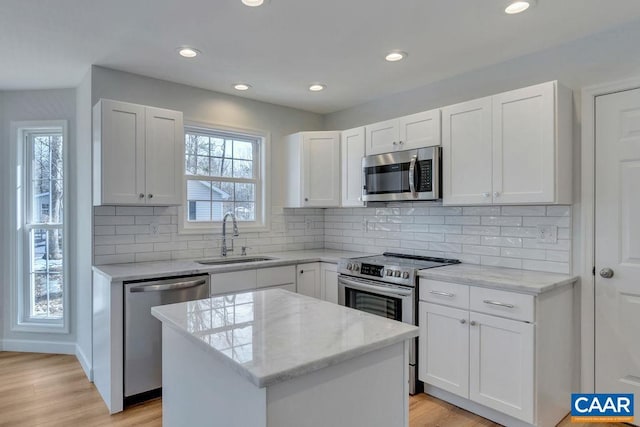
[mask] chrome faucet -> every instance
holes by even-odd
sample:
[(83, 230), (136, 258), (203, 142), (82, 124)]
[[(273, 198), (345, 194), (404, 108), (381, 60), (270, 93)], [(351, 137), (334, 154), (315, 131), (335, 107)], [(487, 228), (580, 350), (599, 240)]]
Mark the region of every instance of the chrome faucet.
[(221, 254), (223, 257), (227, 255), (228, 252), (234, 252), (233, 242), (233, 238), (231, 240), (231, 248), (229, 249), (227, 248), (226, 239), (226, 221), (228, 217), (232, 217), (233, 227), (233, 233), (232, 237), (237, 237), (239, 236), (239, 232), (235, 215), (230, 212), (225, 214), (223, 219), (222, 234), (222, 241)]

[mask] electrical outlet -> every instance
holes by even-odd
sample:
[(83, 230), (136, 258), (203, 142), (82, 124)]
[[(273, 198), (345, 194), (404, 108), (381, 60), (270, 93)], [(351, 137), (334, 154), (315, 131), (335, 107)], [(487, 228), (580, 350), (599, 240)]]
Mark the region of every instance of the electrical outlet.
[(537, 225), (537, 241), (540, 243), (557, 243), (557, 226), (553, 225)]
[(306, 229), (307, 230), (311, 230), (313, 227), (313, 222), (312, 220), (308, 218), (309, 219), (305, 219)]
[(159, 223), (157, 222), (152, 222), (150, 225), (150, 230), (152, 235), (157, 235), (159, 232)]

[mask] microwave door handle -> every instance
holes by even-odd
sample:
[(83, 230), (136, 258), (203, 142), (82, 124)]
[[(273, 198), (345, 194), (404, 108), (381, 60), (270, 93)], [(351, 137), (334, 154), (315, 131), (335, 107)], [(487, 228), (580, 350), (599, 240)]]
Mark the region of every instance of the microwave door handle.
[(413, 197), (415, 198), (417, 197), (415, 185), (415, 170), (417, 158), (417, 155), (413, 155), (411, 158), (409, 170), (409, 185), (410, 191)]

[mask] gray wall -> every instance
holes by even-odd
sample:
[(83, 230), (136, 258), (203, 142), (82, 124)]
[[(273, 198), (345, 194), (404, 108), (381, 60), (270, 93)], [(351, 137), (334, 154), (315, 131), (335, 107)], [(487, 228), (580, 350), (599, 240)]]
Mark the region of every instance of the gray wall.
[[(74, 352), (76, 338), (74, 309), (69, 310), (71, 330), (70, 334), (13, 333), (10, 329), (11, 323), (10, 314), (6, 305), (10, 300), (10, 288), (12, 284), (9, 277), (8, 254), (15, 249), (8, 246), (11, 223), (9, 213), (16, 208), (11, 203), (11, 190), (8, 186), (10, 174), (14, 172), (14, 166), (10, 154), (10, 144), (17, 142), (11, 140), (10, 125), (12, 121), (57, 120), (68, 120), (69, 147), (72, 152), (75, 138), (75, 130), (76, 100), (75, 89), (56, 89), (54, 90), (10, 91), (2, 93), (2, 121), (0, 169), (2, 176), (3, 194), (2, 218), (0, 222), (3, 228), (2, 240), (0, 240), (3, 261), (2, 276), (3, 299), (5, 307), (3, 311), (3, 334), (4, 346), (19, 347), (26, 341), (28, 346), (32, 343), (43, 342), (55, 351)], [(75, 284), (73, 280), (69, 280), (69, 292), (71, 308), (75, 303)], [(73, 224), (73, 219), (69, 217), (69, 224)], [(72, 206), (67, 211), (74, 211)]]
[(89, 70), (76, 90), (77, 121), (76, 126), (76, 136), (72, 159), (73, 170), (71, 178), (73, 190), (70, 195), (73, 201), (74, 226), (72, 230), (73, 253), (72, 278), (76, 284), (75, 303), (77, 345), (76, 354), (88, 376), (92, 375), (90, 371), (92, 363), (92, 277), (91, 273), (92, 255), (92, 164), (91, 160), (92, 152), (91, 71)]
[(606, 81), (611, 81), (640, 73), (640, 22), (637, 21), (612, 30), (587, 37), (546, 50), (476, 70), (435, 83), (330, 114), (325, 116), (325, 130), (341, 130), (464, 101), (551, 80), (558, 80), (574, 90), (590, 85)]

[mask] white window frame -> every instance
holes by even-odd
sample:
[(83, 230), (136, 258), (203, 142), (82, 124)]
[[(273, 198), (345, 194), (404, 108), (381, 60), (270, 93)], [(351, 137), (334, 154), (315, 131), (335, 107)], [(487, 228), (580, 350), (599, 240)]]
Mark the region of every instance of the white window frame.
[[(68, 223), (69, 219), (69, 148), (70, 144), (67, 120), (47, 120), (40, 121), (11, 122), (11, 140), (10, 153), (15, 165), (10, 181), (11, 206), (16, 207), (10, 210), (9, 216), (12, 226), (9, 238), (11, 250), (9, 254), (11, 284), (10, 301), (11, 330), (18, 332), (38, 332), (68, 334), (70, 330), (71, 313), (69, 289), (69, 260), (70, 244)], [(30, 213), (30, 203), (26, 198), (31, 194), (27, 187), (31, 184), (31, 167), (27, 164), (30, 158), (26, 138), (29, 133), (44, 131), (62, 132), (63, 141), (63, 204), (64, 208), (62, 228), (63, 240), (63, 315), (61, 319), (43, 319), (30, 316), (28, 301), (30, 294), (30, 278), (28, 267), (30, 260), (29, 235), (30, 227), (25, 225)], [(47, 225), (38, 225), (33, 228), (47, 228)]]
[[(268, 132), (233, 127), (208, 123), (185, 121), (184, 130), (185, 135), (189, 130), (205, 133), (227, 133), (240, 135), (258, 140), (258, 159), (254, 160), (254, 164), (257, 168), (255, 205), (256, 209), (256, 221), (248, 222), (244, 221), (239, 222), (240, 232), (261, 232), (270, 231), (271, 200), (270, 195), (270, 173), (268, 165), (270, 165), (270, 136)], [(178, 213), (179, 234), (199, 234), (222, 231), (222, 221), (188, 222), (187, 179), (199, 178), (196, 176), (186, 175), (186, 170), (183, 176), (183, 201)], [(216, 178), (213, 179), (224, 181), (237, 181), (234, 179)], [(212, 180), (211, 176), (201, 177), (207, 180)], [(183, 152), (183, 163), (185, 153)]]

